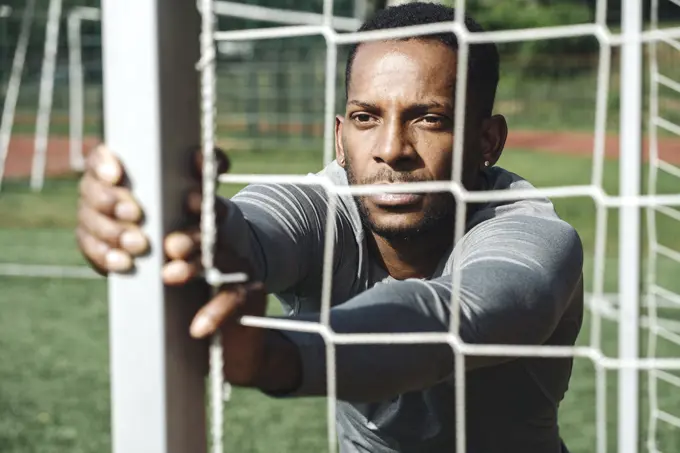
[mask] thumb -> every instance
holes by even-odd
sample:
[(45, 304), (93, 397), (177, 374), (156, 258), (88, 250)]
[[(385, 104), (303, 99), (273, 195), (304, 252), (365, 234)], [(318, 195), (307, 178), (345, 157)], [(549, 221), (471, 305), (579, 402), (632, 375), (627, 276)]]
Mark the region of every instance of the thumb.
[(118, 185), (124, 180), (124, 172), (121, 163), (111, 150), (106, 145), (102, 144), (93, 149), (88, 155), (86, 163), (86, 171), (91, 173), (99, 180), (110, 185)]
[(265, 316), (267, 299), (263, 283), (252, 283), (224, 286), (210, 302), (198, 311), (190, 327), (190, 334), (195, 338), (203, 338), (214, 333), (221, 325), (236, 322), (243, 316)]

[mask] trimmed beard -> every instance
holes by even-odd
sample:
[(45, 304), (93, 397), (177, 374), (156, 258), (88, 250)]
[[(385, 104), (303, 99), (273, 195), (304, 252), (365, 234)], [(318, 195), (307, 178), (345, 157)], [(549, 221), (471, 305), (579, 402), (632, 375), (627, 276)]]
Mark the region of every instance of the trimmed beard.
[[(375, 224), (365, 203), (365, 197), (361, 196), (353, 197), (359, 211), (363, 226), (389, 242), (407, 242), (416, 240), (428, 234), (446, 234), (450, 232), (453, 236), (455, 217), (455, 199), (453, 194), (448, 193), (429, 193), (433, 203), (427, 206), (421, 221), (416, 224), (402, 227), (387, 227)], [(414, 177), (409, 173), (381, 173), (367, 180), (359, 182), (354, 174), (350, 160), (346, 154), (345, 158), (346, 162), (345, 169), (349, 185), (370, 184), (381, 181), (386, 181), (402, 183), (413, 182), (422, 182), (426, 180)]]

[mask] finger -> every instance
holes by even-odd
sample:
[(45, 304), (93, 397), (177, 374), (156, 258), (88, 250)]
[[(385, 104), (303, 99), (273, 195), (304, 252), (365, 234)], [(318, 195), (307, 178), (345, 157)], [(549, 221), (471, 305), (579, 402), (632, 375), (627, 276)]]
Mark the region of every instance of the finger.
[(142, 209), (132, 195), (129, 189), (122, 187), (113, 186), (109, 183), (97, 178), (93, 173), (86, 173), (80, 180), (79, 191), (80, 197), (87, 204), (101, 213), (127, 222), (138, 223), (142, 220)]
[(202, 268), (200, 258), (197, 257), (190, 260), (172, 260), (164, 265), (162, 271), (162, 277), (164, 284), (171, 286), (176, 286), (183, 285), (200, 275)]
[(78, 245), (84, 256), (85, 256), (99, 274), (105, 275), (109, 272), (128, 272), (132, 267), (133, 263), (130, 255), (121, 250), (113, 249), (104, 242), (98, 239), (79, 226), (76, 230), (76, 236)]
[(137, 201), (133, 196), (130, 190), (116, 187), (115, 189), (119, 200), (115, 205), (114, 212), (115, 217), (119, 220), (132, 223), (140, 223), (143, 219), (143, 210)]
[(120, 236), (119, 242), (122, 249), (133, 256), (139, 256), (146, 253), (149, 249), (149, 242), (147, 238), (139, 228), (128, 227)]
[(87, 172), (81, 179), (79, 186), (79, 194), (82, 201), (93, 209), (110, 217), (114, 217), (119, 220), (131, 223), (139, 223), (142, 219), (142, 210), (127, 188), (112, 186), (97, 179)]
[(149, 246), (148, 240), (141, 230), (134, 225), (118, 222), (95, 210), (85, 203), (81, 202), (78, 211), (78, 225), (83, 229), (100, 241), (106, 243), (110, 248), (115, 249), (121, 248), (129, 254), (136, 256), (146, 252)]
[(122, 225), (109, 217), (97, 211), (87, 204), (81, 201), (78, 208), (78, 225), (83, 228), (89, 233), (99, 240), (105, 242), (110, 248), (117, 248), (119, 245), (119, 239), (124, 230)]
[(79, 185), (79, 195), (81, 200), (93, 209), (105, 215), (112, 216), (116, 205), (119, 201), (118, 195), (112, 186), (103, 183), (90, 173), (85, 173), (81, 179)]
[[(219, 148), (215, 148), (214, 151), (216, 170), (216, 175), (224, 174), (228, 172), (231, 166), (230, 161), (224, 151)], [(203, 150), (199, 147), (193, 151), (192, 156), (193, 164), (192, 166), (193, 176), (198, 179), (202, 179), (204, 161)]]
[(76, 239), (79, 248), (85, 257), (99, 273), (105, 274), (109, 271), (106, 261), (106, 254), (110, 248), (106, 243), (97, 239), (81, 227), (76, 228)]
[(166, 256), (172, 260), (185, 260), (199, 251), (201, 242), (201, 232), (197, 227), (190, 230), (170, 233), (164, 240), (164, 248)]
[(246, 288), (242, 285), (231, 285), (224, 288), (207, 304), (197, 313), (190, 327), (190, 334), (196, 338), (203, 338), (214, 333), (220, 325), (237, 315), (240, 309), (246, 301)]
[(91, 173), (103, 182), (113, 185), (117, 185), (122, 182), (124, 174), (122, 166), (120, 162), (106, 145), (100, 143), (94, 150), (89, 153), (86, 164), (86, 172)]

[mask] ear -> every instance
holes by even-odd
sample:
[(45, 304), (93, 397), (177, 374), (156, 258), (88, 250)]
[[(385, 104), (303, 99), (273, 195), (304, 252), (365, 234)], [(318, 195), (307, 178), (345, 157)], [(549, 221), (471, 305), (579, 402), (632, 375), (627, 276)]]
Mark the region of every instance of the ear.
[(345, 154), (342, 137), (342, 133), (343, 127), (344, 117), (340, 115), (336, 115), (335, 124), (335, 142), (336, 160), (340, 166), (344, 168), (346, 161)]
[(505, 145), (508, 133), (508, 129), (507, 122), (504, 116), (500, 115), (494, 115), (482, 121), (482, 141), (481, 145), (482, 161), (482, 165), (486, 166), (485, 162), (488, 162), (488, 166), (494, 166), (500, 158)]

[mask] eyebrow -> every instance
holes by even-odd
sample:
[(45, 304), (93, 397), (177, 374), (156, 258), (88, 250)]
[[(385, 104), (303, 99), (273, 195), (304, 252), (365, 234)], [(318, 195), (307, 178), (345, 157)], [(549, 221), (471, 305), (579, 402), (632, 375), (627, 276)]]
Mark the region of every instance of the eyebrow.
[(349, 99), (348, 104), (357, 106), (371, 110), (377, 110), (378, 106), (375, 104), (361, 101), (357, 100), (350, 100)]
[[(443, 103), (435, 101), (430, 102), (413, 104), (408, 106), (407, 110), (412, 110), (425, 111), (434, 108), (440, 108), (444, 109), (448, 111), (453, 110), (452, 104), (448, 103)], [(348, 101), (348, 104), (354, 105), (371, 110), (378, 110), (379, 108), (376, 104), (353, 99)]]

